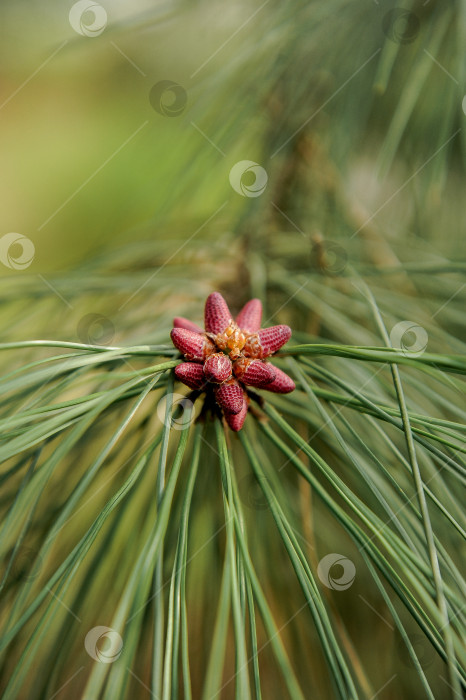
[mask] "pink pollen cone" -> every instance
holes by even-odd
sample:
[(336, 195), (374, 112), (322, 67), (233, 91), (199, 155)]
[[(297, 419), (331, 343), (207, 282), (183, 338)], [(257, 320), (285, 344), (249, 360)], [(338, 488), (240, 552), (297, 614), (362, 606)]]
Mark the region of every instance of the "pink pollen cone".
[(181, 328), (174, 328), (171, 332), (171, 339), (176, 348), (189, 360), (204, 361), (209, 354), (211, 354), (215, 347), (211, 340), (204, 336), (189, 330)]
[(236, 318), (236, 323), (241, 329), (250, 333), (255, 333), (260, 329), (262, 314), (262, 305), (260, 299), (253, 299), (246, 303)]
[(237, 378), (246, 385), (261, 387), (274, 381), (275, 377), (275, 367), (260, 360), (240, 360), (234, 364), (234, 371)]
[(232, 318), (230, 311), (224, 299), (220, 293), (214, 292), (209, 295), (206, 301), (205, 308), (205, 331), (216, 335), (224, 332), (229, 325)]
[(243, 404), (241, 409), (238, 413), (234, 414), (225, 412), (225, 418), (229, 426), (233, 431), (238, 432), (243, 426), (247, 413), (248, 409), (248, 405), (245, 399), (243, 397)]
[(220, 385), (215, 391), (216, 400), (225, 413), (239, 413), (242, 407), (243, 397), (243, 391), (236, 380), (232, 380)]
[(214, 353), (207, 358), (204, 364), (204, 372), (205, 376), (210, 382), (221, 383), (229, 379), (232, 374), (232, 365), (231, 361), (227, 355), (223, 353)]
[(287, 343), (291, 336), (291, 330), (289, 326), (284, 325), (275, 326), (259, 330), (257, 334), (250, 336), (247, 340), (243, 350), (245, 356), (263, 359), (277, 352), (281, 347)]
[(183, 317), (174, 317), (174, 328), (183, 328), (187, 330), (201, 334), (203, 333), (203, 329), (195, 323)]
[(201, 390), (206, 382), (203, 371), (203, 367), (201, 364), (197, 364), (193, 362), (185, 362), (176, 366), (174, 372), (178, 380), (182, 382), (190, 388), (196, 390)]
[(265, 390), (270, 391), (276, 393), (280, 393), (284, 394), (292, 392), (296, 388), (293, 380), (284, 372), (278, 368), (275, 367), (276, 376), (273, 382), (262, 387)]

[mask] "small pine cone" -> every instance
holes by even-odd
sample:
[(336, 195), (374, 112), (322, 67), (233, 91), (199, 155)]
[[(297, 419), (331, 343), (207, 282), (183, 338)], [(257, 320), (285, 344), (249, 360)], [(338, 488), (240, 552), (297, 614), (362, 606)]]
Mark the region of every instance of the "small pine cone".
[(253, 299), (246, 303), (236, 318), (236, 322), (240, 329), (246, 331), (249, 333), (255, 333), (260, 329), (262, 314), (262, 305), (260, 299)]
[(244, 356), (260, 359), (263, 359), (277, 352), (291, 337), (291, 329), (286, 325), (279, 325), (263, 329), (249, 336), (243, 349)]
[(278, 368), (275, 367), (275, 378), (273, 382), (262, 387), (264, 389), (276, 393), (280, 393), (284, 394), (292, 392), (296, 388), (293, 380), (284, 372)]
[(222, 384), (217, 388), (215, 388), (215, 395), (217, 402), (225, 412), (234, 414), (239, 413), (242, 407), (243, 397), (243, 391), (236, 380), (233, 379)]
[(275, 367), (260, 360), (252, 360), (242, 357), (234, 363), (233, 367), (235, 376), (246, 385), (261, 387), (274, 381), (275, 377)]
[(174, 317), (174, 328), (183, 328), (191, 331), (196, 333), (203, 334), (203, 329), (195, 323), (183, 317)]
[(228, 425), (233, 431), (238, 432), (243, 426), (247, 413), (248, 409), (248, 405), (247, 401), (243, 398), (243, 404), (241, 409), (237, 414), (225, 413), (224, 415)]
[(225, 353), (214, 353), (207, 358), (204, 364), (204, 374), (207, 380), (219, 384), (231, 378), (232, 374), (232, 364), (230, 359)]
[(230, 325), (232, 318), (230, 311), (224, 299), (220, 293), (214, 292), (208, 296), (205, 306), (205, 331), (216, 335), (224, 332), (226, 328)]
[(174, 328), (171, 332), (171, 338), (174, 345), (188, 360), (203, 361), (216, 349), (211, 340), (205, 336), (183, 328)]
[(202, 364), (197, 364), (193, 362), (185, 362), (176, 366), (174, 371), (176, 377), (188, 387), (195, 390), (199, 390), (203, 388), (206, 382), (204, 375)]

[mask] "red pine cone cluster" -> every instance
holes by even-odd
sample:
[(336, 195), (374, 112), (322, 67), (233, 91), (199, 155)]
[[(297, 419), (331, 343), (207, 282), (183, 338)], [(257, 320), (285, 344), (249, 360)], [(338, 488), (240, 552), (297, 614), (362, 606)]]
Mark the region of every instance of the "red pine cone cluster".
[(226, 421), (232, 430), (239, 431), (243, 426), (249, 403), (246, 387), (251, 386), (278, 393), (289, 393), (295, 389), (295, 384), (289, 376), (265, 360), (279, 350), (291, 337), (291, 330), (286, 324), (261, 329), (262, 306), (259, 299), (253, 299), (247, 302), (234, 321), (225, 301), (220, 293), (214, 292), (207, 298), (205, 306), (205, 332), (197, 325), (182, 317), (175, 317), (171, 336), (172, 342), (187, 360), (175, 368), (176, 377), (193, 390), (207, 390), (212, 387), (218, 404), (222, 408)]

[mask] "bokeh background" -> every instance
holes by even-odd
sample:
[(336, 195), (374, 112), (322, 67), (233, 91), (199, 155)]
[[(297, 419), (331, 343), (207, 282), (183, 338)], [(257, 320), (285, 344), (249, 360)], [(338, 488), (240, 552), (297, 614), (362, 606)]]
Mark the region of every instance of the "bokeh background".
[[(463, 123), (461, 83), (464, 69), (461, 39), (463, 29), (451, 1), (444, 10), (434, 1), (416, 7), (419, 25), (408, 26), (402, 16), (384, 28), (392, 4), (385, 2), (334, 3), (283, 8), (270, 2), (261, 7), (237, 2), (224, 6), (214, 3), (176, 4), (114, 1), (108, 5), (105, 31), (95, 36), (81, 36), (69, 25), (69, 4), (58, 2), (4, 2), (2, 8), (1, 75), (2, 231), (17, 231), (31, 238), (36, 248), (34, 271), (65, 269), (103, 249), (136, 240), (164, 241), (174, 235), (187, 237), (227, 199), (229, 207), (222, 213), (229, 223), (236, 221), (236, 210), (243, 204), (232, 192), (227, 178), (231, 166), (240, 159), (259, 160), (275, 181), (285, 169), (289, 147), (270, 157), (298, 128), (304, 152), (306, 137), (318, 182), (304, 188), (305, 208), (313, 212), (312, 225), (334, 238), (342, 227), (322, 200), (323, 179), (332, 177), (319, 159), (331, 159), (348, 200), (367, 209), (368, 217), (384, 204), (375, 221), (392, 238), (403, 220), (404, 237), (440, 245), (443, 253), (457, 254), (465, 233), (463, 219), (448, 202), (461, 196), (462, 183), (445, 163), (460, 166), (463, 135), (459, 134), (388, 204), (385, 200), (434, 154)], [(173, 118), (155, 111), (149, 99), (153, 86), (166, 80), (178, 83), (185, 92), (186, 106)], [(167, 92), (161, 100), (169, 106), (174, 94)], [(81, 20), (92, 27), (92, 10)]]

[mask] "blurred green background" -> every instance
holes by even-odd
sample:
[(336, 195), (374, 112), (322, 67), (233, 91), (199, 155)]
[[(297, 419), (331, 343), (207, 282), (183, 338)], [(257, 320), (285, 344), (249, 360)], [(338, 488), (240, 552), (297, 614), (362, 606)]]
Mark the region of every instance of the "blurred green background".
[[(465, 224), (459, 205), (463, 185), (456, 172), (461, 160), (461, 133), (424, 168), (426, 162), (464, 122), (461, 84), (465, 52), (454, 49), (464, 32), (454, 3), (418, 3), (415, 9), (422, 21), (420, 35), (405, 43), (388, 40), (382, 23), (393, 3), (290, 3), (285, 7), (276, 3), (204, 3), (104, 2), (108, 23), (100, 36), (81, 36), (69, 25), (70, 2), (2, 2), (0, 110), (2, 232), (16, 231), (31, 238), (37, 251), (30, 273), (65, 269), (105, 248), (114, 249), (129, 241), (151, 239), (155, 245), (173, 235), (187, 238), (226, 200), (222, 218), (235, 227), (240, 206), (250, 212), (259, 202), (241, 199), (230, 187), (227, 174), (234, 163), (242, 159), (258, 160), (269, 173), (269, 187), (260, 205), (270, 208), (269, 193), (288, 163), (289, 146), (272, 158), (273, 151), (299, 128), (301, 136), (312, 134), (317, 181), (306, 188), (299, 222), (288, 214), (297, 227), (321, 229), (333, 239), (344, 233), (322, 179), (335, 177), (325, 165), (332, 159), (346, 197), (370, 216), (383, 206), (375, 221), (395, 243), (403, 221), (402, 245), (418, 259), (417, 241), (421, 238), (425, 256), (464, 254)], [(173, 80), (186, 91), (187, 105), (177, 117), (167, 117), (155, 111), (149, 100), (151, 88), (161, 80)], [(419, 176), (405, 187), (406, 180), (422, 165)], [(423, 49), (436, 52), (441, 68)], [(375, 57), (358, 70), (375, 51)]]

